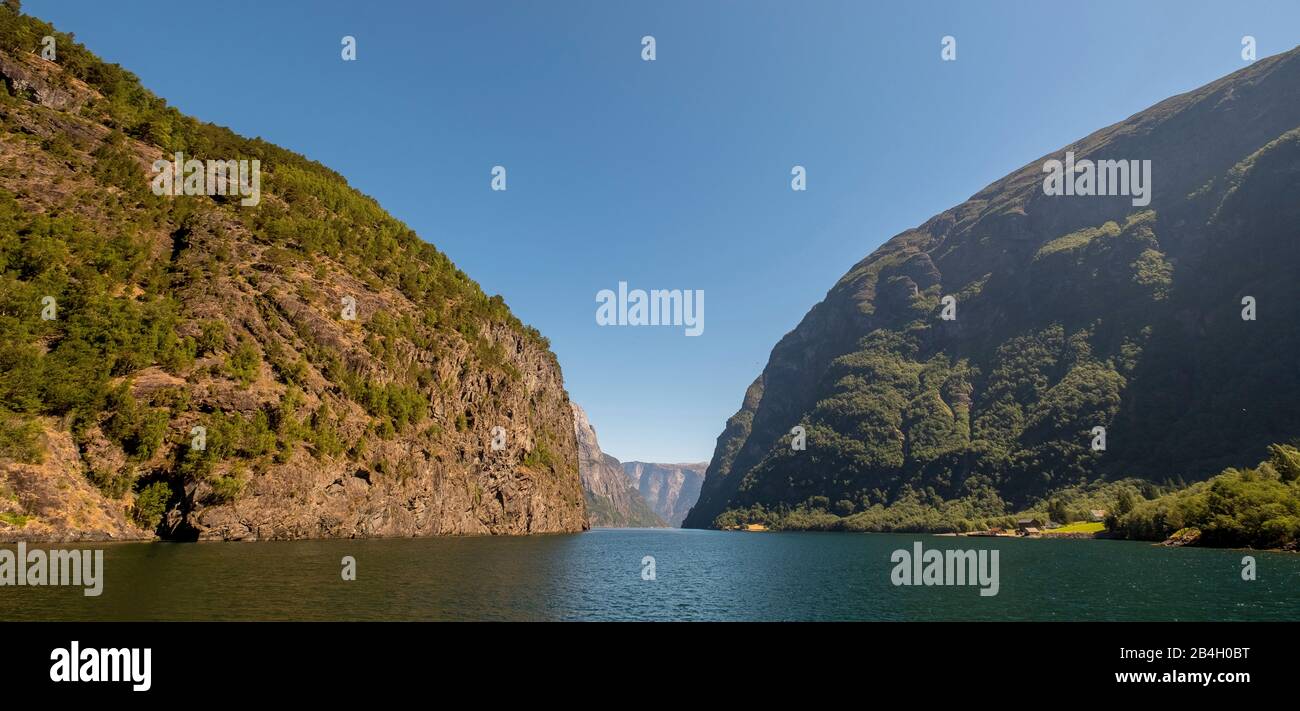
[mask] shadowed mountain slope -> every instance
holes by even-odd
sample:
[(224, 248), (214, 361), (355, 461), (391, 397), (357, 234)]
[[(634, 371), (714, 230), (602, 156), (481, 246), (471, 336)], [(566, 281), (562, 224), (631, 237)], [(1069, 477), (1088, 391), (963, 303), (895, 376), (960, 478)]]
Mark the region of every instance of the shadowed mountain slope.
[[(1000, 514), (1063, 487), (1108, 477), (1203, 478), (1227, 466), (1259, 462), (1267, 445), (1300, 435), (1300, 293), (1295, 276), (1300, 248), (1300, 50), (1259, 61), (1194, 91), (1174, 97), (1024, 166), (963, 203), (893, 238), (853, 267), (776, 347), (717, 441), (699, 501), (684, 523), (691, 527), (731, 525), (748, 517), (798, 509), (848, 517), (902, 501), (925, 503), (963, 500), (972, 515)], [(1044, 194), (1044, 160), (1063, 159), (1068, 150), (1079, 160), (1150, 160), (1153, 186), (1150, 205), (1136, 207), (1131, 196), (1057, 196)], [(792, 427), (806, 430), (806, 450), (792, 450)], [(1094, 427), (1106, 428), (1106, 449), (1093, 451)], [(1242, 320), (1244, 298), (1253, 297), (1258, 318)], [(955, 297), (955, 320), (941, 318), (946, 296)]]

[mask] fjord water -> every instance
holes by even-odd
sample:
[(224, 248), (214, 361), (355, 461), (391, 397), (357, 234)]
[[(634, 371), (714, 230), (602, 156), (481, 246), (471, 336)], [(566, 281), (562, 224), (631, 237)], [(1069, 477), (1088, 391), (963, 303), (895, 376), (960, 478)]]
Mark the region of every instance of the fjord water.
[[(963, 538), (902, 534), (758, 533), (647, 529), (597, 529), (584, 534), (519, 537), (467, 537), (428, 539), (105, 545), (103, 595), (84, 597), (80, 588), (0, 587), (0, 620), (1026, 620), (1235, 620), (1300, 619), (1300, 554), (1169, 548), (1122, 541)], [(1000, 589), (996, 596), (980, 597), (978, 587), (895, 587), (890, 583), (891, 553), (919, 541), (926, 547), (1000, 550)], [(1256, 557), (1257, 580), (1241, 580), (1242, 555)], [(342, 557), (357, 559), (357, 580), (341, 580)], [(642, 580), (643, 557), (655, 558), (655, 581)]]

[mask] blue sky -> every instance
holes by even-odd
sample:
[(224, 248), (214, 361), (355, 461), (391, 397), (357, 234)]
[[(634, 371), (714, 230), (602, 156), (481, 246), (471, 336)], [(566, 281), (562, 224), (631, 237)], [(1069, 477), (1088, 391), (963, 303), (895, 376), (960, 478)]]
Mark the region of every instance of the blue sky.
[[(218, 3), (80, 0), (24, 0), (24, 10), (74, 34), (94, 52), (135, 72), (146, 86), (186, 113), (290, 148), (335, 169), (452, 258), (467, 273), (551, 339), (572, 397), (587, 410), (606, 451), (626, 461), (703, 461), (774, 345), (849, 267), (890, 237), (961, 201), (1015, 168), (1161, 100), (1240, 69), (1242, 35), (1254, 35), (1261, 58), (1300, 44), (1300, 3), (1188, 2), (771, 2), (436, 2), (228, 0)], [(705, 334), (687, 338), (680, 327), (597, 327), (595, 294), (623, 280), (633, 288), (704, 289)], [(790, 169), (798, 163), (808, 170), (807, 192), (790, 190)], [(490, 191), (491, 167), (500, 164), (508, 170), (508, 191)], [(940, 40), (947, 34), (957, 39), (957, 61), (940, 61)], [(342, 36), (357, 37), (357, 62), (340, 60)], [(657, 61), (641, 61), (643, 35), (656, 37)]]

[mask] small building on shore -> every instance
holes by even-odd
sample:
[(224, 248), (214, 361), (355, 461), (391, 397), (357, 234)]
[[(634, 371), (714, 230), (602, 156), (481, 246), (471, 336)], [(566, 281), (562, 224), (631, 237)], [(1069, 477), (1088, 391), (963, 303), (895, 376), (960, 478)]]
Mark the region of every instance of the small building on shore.
[(1029, 529), (1033, 529), (1036, 533), (1044, 526), (1041, 520), (1034, 518), (1017, 519), (1017, 529), (1020, 533), (1024, 534), (1028, 533)]

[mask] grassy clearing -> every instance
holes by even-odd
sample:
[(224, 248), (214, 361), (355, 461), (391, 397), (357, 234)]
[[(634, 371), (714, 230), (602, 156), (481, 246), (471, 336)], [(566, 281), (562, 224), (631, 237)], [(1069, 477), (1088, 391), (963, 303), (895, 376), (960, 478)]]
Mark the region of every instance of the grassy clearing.
[(1099, 533), (1105, 530), (1105, 525), (1101, 522), (1076, 522), (1045, 532), (1049, 534), (1076, 533)]

